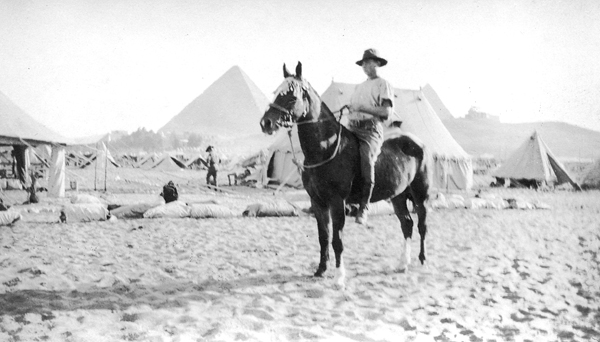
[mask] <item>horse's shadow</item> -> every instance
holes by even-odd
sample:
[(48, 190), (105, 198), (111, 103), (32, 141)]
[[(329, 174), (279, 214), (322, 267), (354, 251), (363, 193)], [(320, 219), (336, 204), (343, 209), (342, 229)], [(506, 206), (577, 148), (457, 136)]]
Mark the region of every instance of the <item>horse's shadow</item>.
[(255, 287), (278, 285), (289, 283), (314, 283), (320, 280), (309, 275), (289, 275), (273, 274), (227, 280), (207, 280), (200, 282), (185, 280), (166, 282), (150, 286), (136, 283), (126, 284), (115, 282), (112, 286), (103, 288), (89, 287), (84, 290), (19, 290), (0, 294), (0, 315), (22, 316), (28, 313), (34, 313), (41, 314), (42, 320), (53, 319), (52, 311), (96, 310), (101, 309), (112, 310), (125, 310), (132, 306), (146, 305), (154, 309), (184, 307), (191, 301), (209, 301), (237, 290), (243, 290)]

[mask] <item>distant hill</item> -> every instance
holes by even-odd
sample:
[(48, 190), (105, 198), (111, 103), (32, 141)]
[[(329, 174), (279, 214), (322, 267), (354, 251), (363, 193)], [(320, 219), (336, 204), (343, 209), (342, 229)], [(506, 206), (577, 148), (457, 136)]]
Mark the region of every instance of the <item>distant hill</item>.
[(469, 155), (476, 156), (484, 154), (491, 154), (500, 159), (507, 159), (536, 129), (552, 151), (560, 160), (596, 159), (600, 158), (600, 132), (595, 131), (562, 122), (543, 122), (512, 124), (498, 122), (491, 120), (473, 120), (460, 118), (442, 120), (452, 135)]

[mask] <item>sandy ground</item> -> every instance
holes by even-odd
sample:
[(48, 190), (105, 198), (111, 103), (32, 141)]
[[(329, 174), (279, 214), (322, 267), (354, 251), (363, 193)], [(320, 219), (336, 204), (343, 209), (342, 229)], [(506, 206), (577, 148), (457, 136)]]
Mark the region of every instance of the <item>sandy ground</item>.
[[(539, 192), (522, 190), (486, 189), (502, 196), (541, 201), (551, 206), (551, 210), (478, 210), (456, 209), (429, 212), (428, 261), (424, 267), (418, 264), (418, 232), (412, 242), (413, 262), (407, 272), (396, 272), (403, 237), (396, 216), (372, 216), (373, 229), (366, 229), (348, 220), (345, 232), (345, 261), (348, 274), (346, 289), (340, 290), (334, 286), (334, 263), (332, 259), (326, 278), (312, 278), (319, 259), (316, 223), (312, 216), (275, 218), (185, 219), (145, 219), (59, 224), (56, 208), (67, 201), (45, 198), (36, 206), (21, 207), (23, 219), (11, 227), (0, 226), (0, 341), (450, 341), (600, 341), (600, 192)], [(240, 214), (247, 205), (274, 197), (273, 191), (227, 186), (227, 192), (207, 191), (192, 181), (182, 187), (182, 199), (190, 202), (215, 199)], [(118, 204), (136, 203), (157, 195), (155, 185), (129, 182), (133, 186), (120, 192), (92, 193)], [(306, 199), (302, 192), (290, 190), (277, 195), (292, 200)], [(21, 192), (3, 193), (17, 201)]]

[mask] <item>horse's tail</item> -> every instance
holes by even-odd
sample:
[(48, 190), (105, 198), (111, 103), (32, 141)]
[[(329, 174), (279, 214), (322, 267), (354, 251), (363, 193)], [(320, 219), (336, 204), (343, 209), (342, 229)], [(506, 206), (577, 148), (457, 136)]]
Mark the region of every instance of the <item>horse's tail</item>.
[(429, 188), (433, 177), (432, 173), (433, 169), (432, 164), (433, 160), (429, 150), (419, 138), (412, 134), (403, 131), (401, 138), (405, 142), (402, 149), (404, 153), (415, 158), (418, 164), (415, 176), (410, 185), (413, 196), (417, 196), (419, 201), (422, 202), (426, 201), (429, 197)]
[(416, 177), (415, 175), (415, 180), (420, 183), (419, 187), (422, 188), (423, 193), (425, 194), (423, 200), (427, 200), (429, 197), (429, 190), (431, 182), (433, 178), (433, 169), (432, 164), (433, 160), (429, 150), (425, 145), (421, 144), (422, 152), (423, 150), (422, 157), (419, 161), (419, 165), (418, 169)]

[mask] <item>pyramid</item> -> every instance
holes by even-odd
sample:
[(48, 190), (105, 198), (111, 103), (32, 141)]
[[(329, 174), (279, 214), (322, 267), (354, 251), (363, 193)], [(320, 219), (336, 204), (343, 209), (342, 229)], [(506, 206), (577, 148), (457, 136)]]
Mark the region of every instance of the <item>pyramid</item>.
[(12, 102), (7, 96), (0, 92), (0, 145), (25, 145), (21, 140), (22, 139), (31, 145), (35, 145), (47, 143), (64, 143), (68, 142), (66, 138), (51, 130), (37, 121)]
[(224, 74), (158, 131), (163, 132), (194, 133), (225, 136), (230, 137), (257, 134), (261, 133), (259, 122), (268, 105), (269, 101), (256, 85), (240, 67), (234, 66)]

